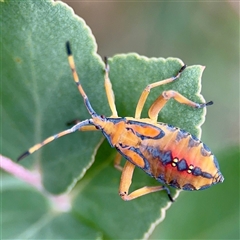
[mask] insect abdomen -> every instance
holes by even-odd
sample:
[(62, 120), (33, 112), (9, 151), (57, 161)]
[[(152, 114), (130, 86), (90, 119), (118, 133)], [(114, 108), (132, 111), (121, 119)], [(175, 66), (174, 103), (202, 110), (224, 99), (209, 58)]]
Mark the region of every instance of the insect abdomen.
[(204, 189), (224, 180), (219, 168), (217, 160), (208, 147), (199, 140), (183, 130), (166, 125), (161, 126), (165, 133), (164, 137), (155, 141), (154, 140), (142, 142), (141, 151), (148, 161), (148, 166), (146, 165), (144, 170), (159, 181), (180, 189), (187, 190), (195, 190)]

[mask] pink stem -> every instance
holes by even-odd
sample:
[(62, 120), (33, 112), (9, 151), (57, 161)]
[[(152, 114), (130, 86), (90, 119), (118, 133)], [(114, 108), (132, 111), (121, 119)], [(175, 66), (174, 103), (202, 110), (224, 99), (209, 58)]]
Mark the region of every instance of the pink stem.
[(4, 156), (0, 155), (0, 168), (1, 168), (7, 172), (20, 179), (31, 185), (40, 191), (44, 190), (43, 189), (43, 187), (41, 183), (41, 177), (39, 173), (37, 172), (34, 173), (26, 169), (22, 166), (14, 162), (10, 159)]
[(41, 177), (40, 173), (36, 171), (32, 172), (26, 169), (22, 166), (14, 162), (10, 159), (4, 156), (0, 155), (0, 168), (18, 178), (22, 180), (31, 185), (39, 191), (42, 192), (45, 196), (49, 198), (53, 204), (53, 207), (57, 210), (64, 212), (69, 211), (71, 208), (71, 200), (69, 195), (68, 194), (64, 194), (56, 196), (50, 194), (45, 191), (42, 185), (41, 181)]

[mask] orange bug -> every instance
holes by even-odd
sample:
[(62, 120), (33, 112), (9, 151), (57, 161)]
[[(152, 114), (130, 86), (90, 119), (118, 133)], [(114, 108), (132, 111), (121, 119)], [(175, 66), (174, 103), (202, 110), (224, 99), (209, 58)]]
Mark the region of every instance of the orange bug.
[[(79, 80), (69, 42), (66, 43), (68, 59), (72, 72), (74, 80), (83, 99), (91, 118), (77, 123), (71, 128), (49, 137), (42, 142), (32, 147), (18, 158), (18, 161), (30, 154), (56, 139), (79, 130), (85, 130), (89, 131), (96, 130), (100, 130), (106, 138), (111, 146), (116, 148), (118, 152), (115, 159), (115, 167), (122, 171), (119, 190), (119, 194), (123, 200), (131, 200), (150, 193), (162, 190), (166, 190), (170, 200), (173, 201), (169, 189), (165, 186), (146, 186), (136, 190), (129, 194), (129, 190), (133, 173), (135, 166), (139, 167), (149, 175), (161, 183), (169, 185), (179, 189), (188, 190), (198, 190), (207, 188), (224, 180), (223, 175), (221, 174), (217, 160), (208, 147), (198, 139), (187, 132), (176, 127), (163, 123), (157, 122), (158, 114), (169, 99), (173, 98), (180, 103), (188, 105), (195, 108), (202, 108), (212, 104), (212, 101), (205, 103), (196, 103), (186, 98), (178, 92), (172, 90), (164, 91), (154, 102), (151, 106), (148, 112), (149, 118), (140, 119), (142, 110), (149, 93), (152, 88), (175, 81), (179, 77), (186, 67), (186, 65), (181, 67), (176, 76), (150, 84), (145, 88), (141, 95), (136, 108), (135, 118), (129, 117), (119, 117), (116, 109), (113, 90), (108, 74), (109, 72), (109, 66), (105, 57), (105, 87), (109, 105), (112, 112), (111, 117), (106, 117), (98, 114), (94, 111), (86, 94)], [(128, 160), (125, 164), (123, 168), (120, 166), (121, 156)]]

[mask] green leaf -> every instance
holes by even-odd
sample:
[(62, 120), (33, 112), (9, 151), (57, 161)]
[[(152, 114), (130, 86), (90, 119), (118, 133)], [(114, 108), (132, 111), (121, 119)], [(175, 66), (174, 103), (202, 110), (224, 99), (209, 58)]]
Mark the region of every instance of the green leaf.
[[(74, 84), (68, 64), (65, 43), (69, 40), (71, 44), (81, 82), (96, 112), (107, 116), (111, 115), (104, 89), (104, 64), (98, 54), (95, 39), (85, 22), (74, 14), (71, 9), (61, 2), (45, 1), (5, 1), (1, 3), (2, 13), (0, 17), (2, 24), (2, 33), (1, 45), (4, 59), (1, 63), (2, 69), (2, 87), (1, 91), (2, 123), (1, 135), (3, 139), (1, 153), (15, 160), (24, 151), (36, 143), (40, 142), (47, 137), (66, 129), (66, 122), (75, 119), (85, 120), (90, 117), (84, 105), (83, 100)], [(124, 238), (142, 238), (148, 236), (153, 229), (155, 223), (162, 221), (165, 215), (165, 211), (170, 205), (169, 201), (165, 192), (156, 193), (125, 203), (118, 195), (118, 187), (121, 173), (113, 168), (113, 161), (116, 151), (110, 148), (106, 141), (100, 147), (102, 136), (100, 132), (79, 132), (57, 140), (46, 146), (21, 162), (25, 166), (37, 169), (42, 175), (43, 183), (46, 190), (51, 193), (56, 194), (68, 192), (69, 200), (72, 209), (67, 212), (55, 213), (48, 194), (30, 190), (14, 189), (9, 193), (4, 192), (7, 216), (15, 198), (20, 199), (21, 203), (16, 205), (19, 210), (15, 219), (20, 220), (28, 203), (30, 208), (36, 207), (31, 200), (37, 198), (42, 200), (41, 211), (31, 211), (35, 219), (14, 223), (17, 231), (12, 234), (6, 231), (6, 237), (17, 238), (38, 238), (42, 237), (63, 238), (115, 238), (120, 236)], [(117, 55), (109, 59), (110, 69), (110, 76), (115, 94), (119, 116), (134, 116), (136, 106), (141, 93), (148, 84), (156, 81), (175, 76), (184, 63), (178, 59), (148, 58), (133, 54)], [(189, 66), (182, 74), (180, 78), (175, 82), (152, 90), (145, 106), (142, 116), (147, 118), (147, 110), (155, 98), (160, 95), (163, 90), (174, 89), (193, 101), (204, 102), (200, 93), (200, 83), (203, 66)], [(159, 120), (184, 129), (200, 137), (200, 126), (206, 113), (205, 109), (197, 110), (170, 100), (159, 116)], [(134, 175), (131, 191), (146, 185), (158, 185), (156, 181), (137, 169)], [(40, 223), (37, 229), (31, 228), (26, 232), (29, 221)], [(174, 196), (177, 190), (171, 189)], [(10, 196), (12, 200), (7, 208)], [(29, 199), (24, 197), (35, 195)], [(7, 225), (6, 218), (3, 223)]]
[[(66, 123), (71, 120), (79, 118), (83, 119), (90, 118), (82, 99), (73, 81), (67, 59), (65, 44), (67, 40), (71, 42), (80, 76), (84, 87), (96, 109), (105, 113), (109, 113), (103, 83), (103, 64), (100, 58), (96, 53), (96, 44), (92, 33), (83, 20), (75, 16), (70, 8), (60, 2), (56, 3), (48, 1), (23, 1), (19, 2), (6, 0), (3, 4), (3, 31), (2, 46), (4, 54), (2, 87), (3, 123), (2, 134), (4, 138), (3, 147), (3, 154), (15, 159), (25, 150), (49, 136), (61, 131), (67, 128)], [(43, 175), (44, 184), (47, 190), (54, 193), (65, 192), (71, 183), (82, 176), (93, 160), (93, 153), (102, 136), (96, 132), (91, 134), (82, 132), (80, 139), (77, 133), (58, 140), (29, 157), (26, 161), (30, 162), (34, 159), (38, 161)]]
[(2, 208), (1, 210), (2, 214), (1, 221), (1, 226), (3, 226), (2, 235), (3, 239), (9, 238), (13, 238), (13, 236), (17, 236), (21, 233), (27, 229), (40, 219), (48, 209), (48, 205), (46, 200), (44, 196), (37, 191), (23, 184), (18, 180), (5, 176), (1, 178), (1, 204)]
[(82, 223), (76, 218), (72, 212), (61, 212), (53, 211), (52, 206), (53, 202), (50, 202), (48, 198), (31, 187), (18, 180), (3, 175), (1, 183), (1, 207), (2, 205), (1, 214), (1, 222), (2, 230), (1, 235), (3, 239), (75, 239), (80, 236), (81, 239), (100, 239), (101, 234), (100, 231), (95, 230), (83, 223)]

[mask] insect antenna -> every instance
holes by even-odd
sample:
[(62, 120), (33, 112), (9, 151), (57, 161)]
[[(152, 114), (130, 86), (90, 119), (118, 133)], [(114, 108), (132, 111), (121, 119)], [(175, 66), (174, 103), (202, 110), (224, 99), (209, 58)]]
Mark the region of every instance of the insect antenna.
[(207, 106), (213, 105), (213, 101), (210, 101), (204, 104)]
[(83, 89), (78, 76), (75, 65), (73, 55), (71, 50), (70, 43), (68, 40), (66, 43), (66, 47), (67, 51), (69, 64), (72, 71), (73, 78), (78, 88), (78, 89), (84, 100), (85, 105), (88, 111), (92, 117), (97, 115), (95, 111), (93, 109), (88, 98), (88, 97)]
[(47, 138), (43, 141), (42, 142), (35, 145), (22, 154), (17, 158), (17, 161), (19, 161), (24, 158), (38, 150), (47, 144), (59, 138), (77, 131), (81, 128), (88, 125), (93, 125), (92, 120), (93, 119), (86, 119), (86, 120), (79, 122), (76, 124), (71, 128), (63, 131)]
[[(80, 122), (75, 122), (75, 125), (71, 128), (63, 131), (47, 138), (43, 141), (42, 142), (35, 145), (22, 154), (17, 158), (17, 162), (29, 155), (33, 153), (41, 148), (45, 145), (59, 138), (77, 131), (78, 130), (83, 127), (89, 125), (94, 125), (92, 119), (88, 119)], [(73, 78), (78, 88), (78, 89), (84, 100), (85, 105), (88, 111), (92, 117), (94, 117), (98, 116), (95, 111), (94, 111), (86, 94), (82, 87), (82, 86), (79, 80), (78, 74), (77, 74), (73, 56), (72, 53), (69, 41), (68, 43), (67, 41), (66, 46), (68, 57), (69, 64), (72, 71)]]
[(196, 107), (198, 108), (202, 108), (208, 106), (213, 105), (213, 101), (209, 101), (209, 102), (199, 104), (198, 103)]

